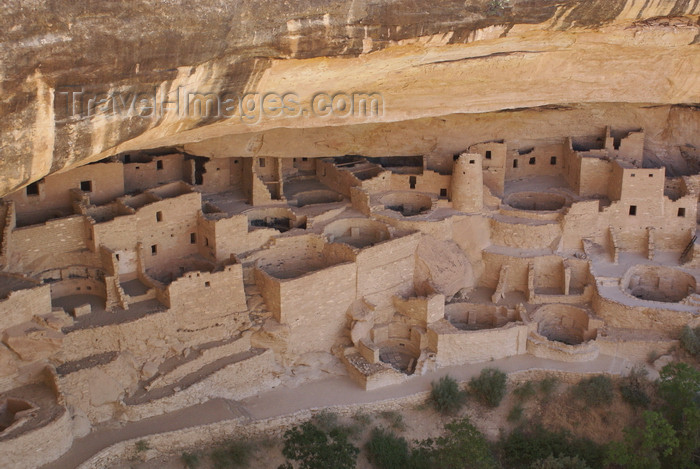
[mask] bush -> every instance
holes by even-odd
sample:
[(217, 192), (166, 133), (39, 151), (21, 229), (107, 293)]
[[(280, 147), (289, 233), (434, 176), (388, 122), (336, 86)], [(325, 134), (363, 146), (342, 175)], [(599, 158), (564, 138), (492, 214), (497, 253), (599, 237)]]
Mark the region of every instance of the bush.
[(445, 425), (446, 433), (434, 440), (430, 439), (417, 442), (417, 446), (412, 452), (408, 467), (412, 469), (439, 468), (495, 469), (498, 465), (485, 438), (471, 423), (467, 417), (452, 422)]
[(211, 459), (215, 468), (218, 469), (241, 468), (248, 467), (252, 453), (252, 447), (248, 442), (242, 441), (231, 441), (220, 446), (212, 451), (211, 455)]
[(524, 410), (522, 405), (520, 404), (516, 404), (510, 411), (506, 419), (510, 422), (517, 422), (521, 420), (522, 419)]
[(197, 468), (200, 464), (200, 458), (197, 453), (183, 452), (181, 456), (181, 460), (187, 469), (193, 469)]
[(338, 427), (338, 415), (335, 413), (326, 410), (322, 410), (312, 418), (313, 422), (322, 430), (328, 432), (333, 429)]
[(396, 436), (393, 432), (380, 428), (373, 428), (370, 438), (365, 447), (367, 451), (369, 460), (373, 466), (382, 469), (404, 469), (409, 459), (409, 449), (407, 441), (404, 438)]
[[(659, 469), (673, 466), (663, 464), (662, 459), (671, 455), (679, 443), (672, 426), (658, 412), (644, 411), (644, 428), (625, 428), (624, 442), (612, 442), (608, 451), (607, 462), (629, 469)], [(684, 465), (679, 467), (693, 467)]]
[(693, 329), (686, 325), (683, 329), (680, 337), (680, 341), (681, 345), (685, 350), (696, 358), (700, 358), (700, 326)]
[(507, 377), (505, 373), (495, 368), (486, 368), (481, 371), (480, 376), (471, 379), (469, 383), (472, 394), (482, 403), (490, 407), (498, 407), (506, 392), (506, 385)]
[(574, 397), (585, 402), (586, 406), (594, 407), (611, 404), (614, 396), (614, 389), (612, 381), (607, 375), (597, 375), (592, 377), (583, 379), (572, 388)]
[[(342, 431), (338, 428), (334, 428), (327, 433), (309, 421), (284, 432), (284, 441), (283, 454), (288, 460), (299, 461), (299, 469), (324, 469), (328, 468), (341, 469), (354, 469), (359, 449), (349, 442), (347, 438), (347, 433)], [(292, 467), (288, 461), (283, 467)]]
[(353, 415), (352, 419), (356, 422), (363, 427), (365, 427), (371, 424), (372, 420), (372, 416), (369, 414), (361, 412), (357, 412)]
[(555, 376), (549, 376), (539, 381), (539, 390), (545, 397), (549, 397), (557, 388), (559, 384), (559, 379)]
[(513, 392), (514, 396), (521, 402), (523, 402), (531, 398), (536, 394), (536, 390), (534, 385), (532, 381), (527, 381), (514, 389)]
[(443, 414), (454, 414), (462, 408), (466, 401), (467, 396), (466, 392), (460, 390), (457, 381), (448, 375), (441, 378), (437, 382), (433, 381), (431, 384), (432, 389), (429, 400), (433, 407), (439, 412)]
[(648, 373), (646, 369), (640, 366), (633, 368), (628, 376), (622, 379), (620, 385), (620, 392), (623, 399), (634, 407), (638, 407), (643, 408), (648, 406), (651, 401), (645, 389), (646, 377)]
[(589, 467), (603, 467), (603, 461), (605, 457), (605, 447), (583, 438), (576, 438), (566, 431), (562, 430), (556, 431), (548, 430), (540, 425), (528, 425), (526, 429), (523, 425), (516, 429), (501, 442), (504, 461), (504, 467), (524, 469), (541, 460), (546, 460), (550, 455), (555, 458), (570, 457), (576, 457), (586, 462)]
[(383, 411), (380, 415), (383, 419), (387, 421), (394, 430), (400, 431), (404, 431), (406, 428), (403, 418), (402, 414), (396, 411)]
[(530, 466), (530, 469), (590, 469), (590, 467), (582, 460), (576, 456), (572, 457), (567, 456), (555, 457), (551, 455), (548, 458), (537, 461)]
[(150, 447), (149, 443), (145, 440), (140, 440), (135, 443), (135, 448), (138, 453), (146, 451), (151, 448)]

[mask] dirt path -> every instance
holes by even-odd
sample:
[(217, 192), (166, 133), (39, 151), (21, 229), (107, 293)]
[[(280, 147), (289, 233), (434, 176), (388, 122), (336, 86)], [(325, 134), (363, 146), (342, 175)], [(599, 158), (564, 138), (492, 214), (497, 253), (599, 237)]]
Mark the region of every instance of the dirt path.
[(286, 415), (305, 409), (371, 402), (403, 397), (430, 390), (430, 382), (448, 374), (460, 381), (466, 381), (486, 367), (497, 367), (507, 373), (531, 369), (542, 369), (575, 372), (607, 372), (616, 374), (625, 370), (626, 360), (602, 355), (595, 360), (583, 363), (570, 363), (541, 359), (528, 355), (523, 355), (489, 362), (442, 368), (437, 371), (413, 377), (407, 382), (372, 391), (364, 391), (346, 376), (342, 376), (306, 383), (296, 387), (281, 386), (270, 391), (236, 402), (218, 399), (159, 416), (130, 423), (118, 428), (97, 430), (83, 438), (75, 440), (71, 449), (60, 458), (43, 468), (50, 469), (73, 469), (103, 449), (122, 441), (199, 425), (203, 425), (244, 416), (255, 420)]

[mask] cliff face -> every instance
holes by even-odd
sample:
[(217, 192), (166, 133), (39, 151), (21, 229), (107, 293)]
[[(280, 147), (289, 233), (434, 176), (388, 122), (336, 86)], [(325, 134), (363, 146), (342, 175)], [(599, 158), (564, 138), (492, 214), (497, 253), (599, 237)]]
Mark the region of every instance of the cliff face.
[[(433, 2), (401, 1), (225, 1), (117, 2), (55, 0), (51, 2), (10, 2), (0, 20), (0, 72), (2, 77), (0, 109), (0, 195), (50, 174), (127, 150), (174, 146), (205, 156), (331, 156), (351, 153), (377, 155), (455, 152), (472, 143), (498, 138), (519, 141), (598, 132), (607, 124), (623, 129), (646, 128), (650, 156), (679, 174), (686, 169), (680, 148), (700, 148), (700, 0), (480, 0)], [(318, 92), (333, 94), (372, 93), (381, 111), (375, 116), (312, 108)], [(289, 113), (276, 111), (279, 102), (261, 100), (267, 92), (290, 96), (295, 103)], [(219, 100), (207, 113), (184, 107), (192, 98), (194, 92), (206, 109), (208, 99)], [(237, 104), (224, 113), (220, 109), (226, 98)]]

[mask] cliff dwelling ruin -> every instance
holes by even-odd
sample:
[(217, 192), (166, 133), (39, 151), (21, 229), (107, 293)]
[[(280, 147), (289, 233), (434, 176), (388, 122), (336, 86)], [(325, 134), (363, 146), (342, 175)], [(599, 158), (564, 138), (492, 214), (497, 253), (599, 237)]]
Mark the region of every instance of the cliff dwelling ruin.
[[(0, 448), (11, 468), (39, 467), (55, 460), (92, 430), (174, 412), (211, 399), (239, 400), (277, 387), (330, 376), (348, 376), (354, 387), (368, 391), (398, 385), (443, 368), (521, 356), (584, 364), (605, 355), (636, 364), (653, 351), (665, 353), (676, 346), (683, 326), (700, 326), (700, 242), (697, 237), (700, 196), (700, 70), (698, 2), (621, 2), (616, 6), (583, 7), (579, 0), (529, 2), (513, 0), (488, 10), (486, 1), (448, 3), (419, 21), (411, 6), (332, 3), (328, 12), (300, 5), (274, 19), (264, 25), (249, 5), (226, 22), (253, 21), (239, 36), (219, 28), (207, 6), (174, 22), (212, 32), (206, 48), (186, 30), (179, 39), (154, 31), (153, 45), (134, 45), (131, 32), (119, 27), (109, 40), (94, 32), (46, 31), (3, 40), (17, 69), (0, 66), (7, 95), (0, 173)], [(135, 82), (172, 95), (189, 86), (221, 93), (256, 94), (288, 87), (304, 99), (330, 88), (381, 93), (381, 115), (350, 119), (336, 107), (328, 118), (300, 116), (288, 120), (159, 115), (152, 119), (71, 112), (60, 101), (74, 77), (85, 94), (117, 96)], [(72, 41), (77, 51), (111, 51), (99, 60), (91, 54), (69, 66), (59, 58), (80, 56), (63, 48)], [(3, 29), (27, 21), (18, 9)], [(71, 9), (68, 18), (84, 17)]]

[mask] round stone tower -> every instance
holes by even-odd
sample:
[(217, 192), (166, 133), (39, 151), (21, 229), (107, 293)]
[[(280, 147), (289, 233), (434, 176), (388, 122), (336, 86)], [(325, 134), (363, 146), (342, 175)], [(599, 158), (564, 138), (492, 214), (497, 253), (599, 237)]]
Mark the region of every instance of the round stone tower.
[(461, 153), (454, 161), (451, 184), (451, 196), (454, 209), (465, 212), (478, 212), (482, 210), (483, 206), (483, 189), (482, 158), (480, 154), (470, 153)]

